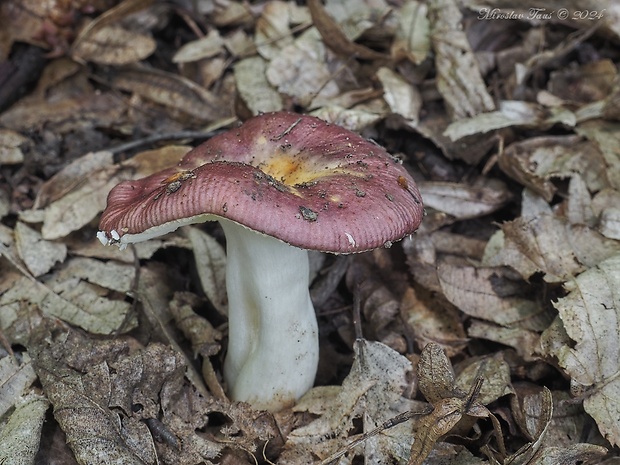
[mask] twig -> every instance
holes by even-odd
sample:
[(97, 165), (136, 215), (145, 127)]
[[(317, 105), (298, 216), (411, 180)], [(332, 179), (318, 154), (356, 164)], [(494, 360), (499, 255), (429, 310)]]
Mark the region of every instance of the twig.
[(116, 154), (135, 149), (142, 146), (151, 145), (158, 142), (166, 140), (192, 139), (199, 140), (208, 139), (225, 131), (222, 129), (218, 129), (211, 131), (182, 131), (165, 134), (154, 134), (146, 137), (121, 144), (111, 148), (109, 151)]

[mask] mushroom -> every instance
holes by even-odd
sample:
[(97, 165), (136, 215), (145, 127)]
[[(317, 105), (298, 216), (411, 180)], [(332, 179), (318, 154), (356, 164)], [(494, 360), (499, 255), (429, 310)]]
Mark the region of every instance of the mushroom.
[(226, 235), (227, 261), (226, 281), (229, 303), (229, 344), (224, 366), (224, 375), (230, 399), (249, 402), (257, 408), (275, 411), (292, 404), (313, 385), (318, 362), (318, 334), (316, 317), (309, 293), (308, 249), (347, 255), (387, 246), (413, 233), (419, 226), (423, 213), (421, 196), (413, 180), (405, 168), (382, 148), (354, 133), (316, 118), (287, 112), (276, 112), (256, 116), (235, 129), (214, 137), (191, 151), (176, 166), (137, 180), (124, 181), (110, 191), (97, 236), (104, 245), (116, 244), (121, 247), (168, 233), (183, 225), (218, 220)]

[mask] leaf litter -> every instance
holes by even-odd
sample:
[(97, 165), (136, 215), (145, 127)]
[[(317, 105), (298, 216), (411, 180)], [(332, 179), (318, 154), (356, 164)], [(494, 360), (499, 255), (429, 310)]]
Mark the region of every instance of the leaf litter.
[[(0, 7), (0, 87), (0, 464), (29, 464), (71, 456), (80, 464), (105, 463), (452, 464), (564, 464), (617, 462), (620, 443), (620, 297), (620, 181), (618, 79), (620, 24), (612, 2), (564, 2), (567, 19), (533, 1), (514, 5), (498, 1), (338, 1), (178, 2), (171, 6), (144, 0), (42, 2), (5, 0)], [(201, 139), (254, 114), (283, 108), (310, 113), (363, 134), (385, 146), (403, 162), (420, 185), (427, 213), (418, 234), (387, 249), (352, 257), (321, 257), (314, 260), (312, 294), (319, 319), (322, 355), (315, 386), (292, 408), (273, 414), (228, 401), (220, 372), (227, 342), (224, 244), (221, 232), (212, 225), (191, 228), (120, 251), (101, 247), (95, 237), (97, 221), (110, 189), (123, 179), (136, 179), (174, 164)]]

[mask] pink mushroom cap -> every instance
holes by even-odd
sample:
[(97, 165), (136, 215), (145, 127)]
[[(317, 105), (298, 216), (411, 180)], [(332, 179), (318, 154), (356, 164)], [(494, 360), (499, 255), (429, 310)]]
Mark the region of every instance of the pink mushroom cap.
[(167, 232), (177, 227), (162, 228), (162, 225), (195, 223), (219, 217), (231, 220), (257, 232), (274, 237), (296, 247), (335, 253), (355, 253), (389, 245), (416, 231), (423, 217), (423, 204), (418, 188), (407, 170), (383, 148), (350, 131), (314, 117), (286, 112), (274, 112), (253, 117), (238, 127), (211, 139), (192, 150), (175, 166), (142, 179), (122, 182), (111, 190), (105, 210), (100, 221), (100, 229), (109, 242), (123, 242), (123, 236), (140, 234), (161, 228)]

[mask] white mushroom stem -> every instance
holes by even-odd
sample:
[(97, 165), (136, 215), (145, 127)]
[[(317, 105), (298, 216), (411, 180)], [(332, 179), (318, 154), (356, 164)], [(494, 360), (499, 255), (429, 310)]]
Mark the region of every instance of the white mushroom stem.
[(309, 294), (309, 268), (307, 251), (290, 246), (276, 239), (257, 233), (229, 220), (220, 220), (227, 239), (227, 288), (229, 304), (229, 338), (228, 351), (224, 366), (224, 375), (231, 399), (250, 403), (256, 408), (276, 411), (292, 404), (312, 387), (318, 364), (318, 332), (315, 312)]

